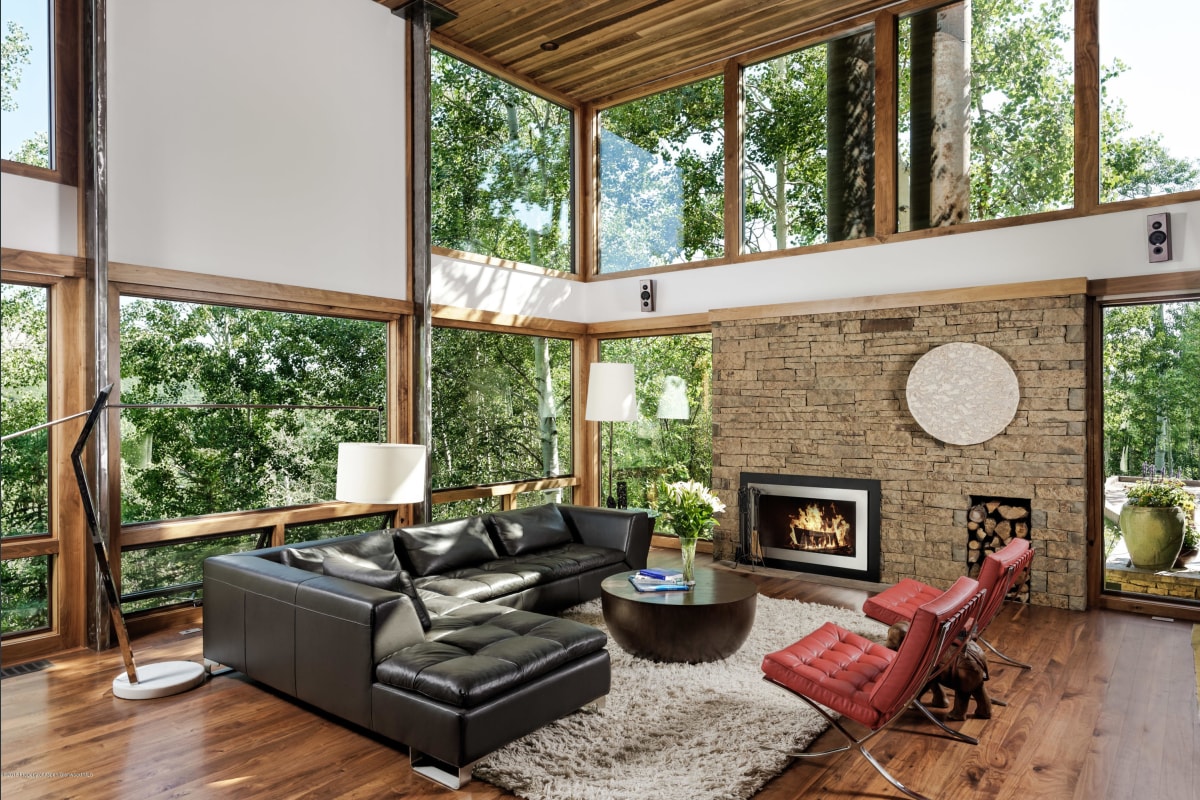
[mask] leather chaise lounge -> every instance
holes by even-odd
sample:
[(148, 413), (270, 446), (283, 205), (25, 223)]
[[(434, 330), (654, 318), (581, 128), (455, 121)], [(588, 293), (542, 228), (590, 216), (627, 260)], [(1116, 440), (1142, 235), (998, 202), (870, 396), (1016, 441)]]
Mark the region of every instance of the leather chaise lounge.
[(471, 764), (493, 750), (579, 708), (602, 701), (611, 686), (606, 634), (593, 627), (547, 615), (600, 595), (600, 582), (611, 573), (645, 567), (651, 533), (646, 513), (552, 504), (458, 520), (208, 558), (204, 564), (204, 659), (207, 668), (222, 664), (270, 687), (409, 747), (413, 769), (455, 789), (470, 778)]

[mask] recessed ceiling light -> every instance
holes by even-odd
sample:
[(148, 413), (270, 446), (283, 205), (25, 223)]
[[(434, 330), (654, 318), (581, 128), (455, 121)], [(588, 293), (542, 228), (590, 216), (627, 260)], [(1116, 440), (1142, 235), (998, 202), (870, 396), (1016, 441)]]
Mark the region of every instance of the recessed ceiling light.
[(543, 51), (552, 51), (557, 50), (559, 46), (556, 42), (550, 41), (546, 41), (541, 44), (540, 47)]

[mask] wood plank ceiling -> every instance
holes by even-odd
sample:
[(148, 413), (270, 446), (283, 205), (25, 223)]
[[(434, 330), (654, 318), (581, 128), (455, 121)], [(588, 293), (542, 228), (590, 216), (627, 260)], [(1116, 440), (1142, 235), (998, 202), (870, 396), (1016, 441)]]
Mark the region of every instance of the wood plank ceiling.
[[(637, 87), (666, 80), (815, 29), (893, 4), (895, 0), (539, 0), (441, 0), (438, 4), (458, 14), (457, 19), (437, 27), (437, 35), (578, 102), (601, 102), (606, 98), (636, 93)], [(406, 0), (376, 0), (389, 8), (406, 5)], [(556, 49), (542, 50), (545, 42), (554, 42)]]

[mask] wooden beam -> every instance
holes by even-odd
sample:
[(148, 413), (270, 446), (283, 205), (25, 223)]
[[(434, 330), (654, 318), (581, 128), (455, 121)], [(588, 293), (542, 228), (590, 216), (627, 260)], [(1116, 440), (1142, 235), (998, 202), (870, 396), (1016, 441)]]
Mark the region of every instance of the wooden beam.
[(875, 182), (874, 235), (878, 237), (893, 234), (897, 229), (897, 184), (898, 178), (896, 145), (898, 133), (897, 63), (898, 51), (898, 21), (895, 13), (884, 11), (875, 16)]

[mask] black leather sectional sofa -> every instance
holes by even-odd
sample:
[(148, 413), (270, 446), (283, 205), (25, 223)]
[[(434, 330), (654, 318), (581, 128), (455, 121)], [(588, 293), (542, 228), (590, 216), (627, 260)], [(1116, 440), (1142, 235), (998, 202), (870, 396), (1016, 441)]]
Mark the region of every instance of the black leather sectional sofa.
[(414, 769), (455, 789), (469, 779), (472, 762), (509, 742), (607, 695), (611, 670), (604, 634), (593, 627), (547, 615), (599, 595), (600, 582), (611, 573), (645, 567), (651, 530), (645, 513), (562, 505), (549, 505), (457, 520), (209, 558), (204, 563), (204, 655), (207, 668), (222, 664), (291, 696), (408, 746)]

